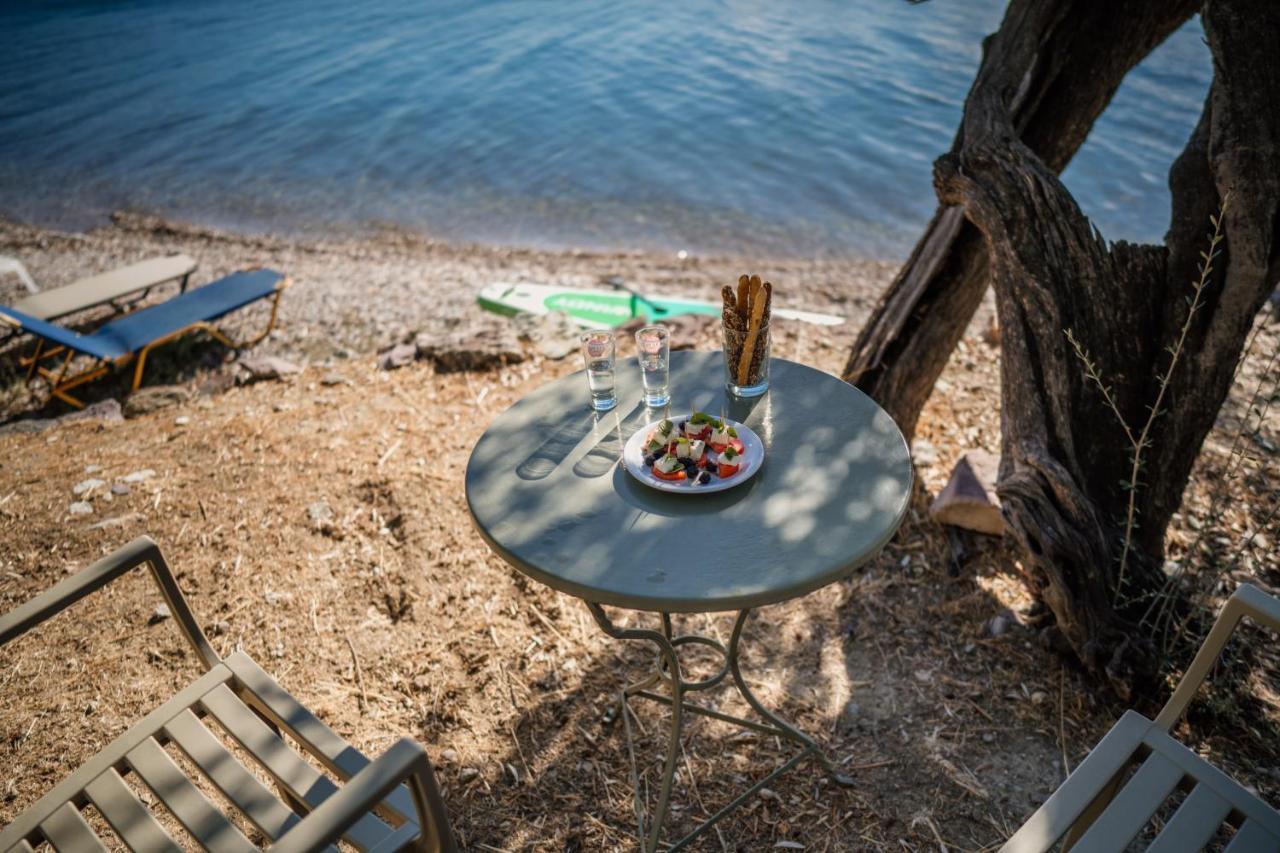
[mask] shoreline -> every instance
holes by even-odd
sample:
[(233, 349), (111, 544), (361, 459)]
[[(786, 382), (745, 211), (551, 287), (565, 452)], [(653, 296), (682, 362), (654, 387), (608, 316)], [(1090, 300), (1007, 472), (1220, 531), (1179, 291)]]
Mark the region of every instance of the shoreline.
[[(901, 262), (791, 257), (764, 258), (637, 251), (550, 250), (445, 241), (397, 228), (378, 228), (362, 235), (339, 234), (330, 238), (231, 231), (119, 210), (107, 224), (81, 232), (30, 225), (0, 217), (0, 254), (19, 258), (43, 290), (154, 255), (184, 251), (200, 263), (191, 283), (194, 287), (247, 266), (265, 265), (289, 274), (295, 283), (281, 304), (280, 329), (260, 345), (261, 351), (314, 361), (373, 352), (441, 322), (456, 330), (494, 317), (475, 305), (475, 293), (493, 281), (535, 282), (591, 288), (614, 276), (648, 293), (716, 300), (721, 286), (750, 270), (777, 283), (787, 307), (837, 313), (848, 321), (832, 330), (834, 337), (851, 345), (857, 324), (869, 312)], [(21, 285), (0, 280), (0, 299), (12, 299)]]

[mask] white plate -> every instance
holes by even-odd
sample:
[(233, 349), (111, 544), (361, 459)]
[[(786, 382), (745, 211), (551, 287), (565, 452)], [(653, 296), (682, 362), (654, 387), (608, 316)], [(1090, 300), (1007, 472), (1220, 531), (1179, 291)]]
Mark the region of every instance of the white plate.
[[(740, 423), (725, 419), (726, 425), (735, 428), (744, 446), (740, 468), (737, 474), (727, 479), (722, 479), (713, 475), (709, 483), (702, 485), (691, 479), (676, 481), (664, 480), (656, 476), (644, 462), (644, 444), (649, 434), (661, 421), (656, 421), (642, 427), (628, 439), (623, 452), (623, 460), (626, 470), (639, 481), (657, 490), (675, 493), (711, 493), (729, 489), (751, 478), (761, 467), (764, 457), (763, 443), (751, 429)], [(691, 416), (691, 413), (670, 416), (670, 420), (677, 424)]]

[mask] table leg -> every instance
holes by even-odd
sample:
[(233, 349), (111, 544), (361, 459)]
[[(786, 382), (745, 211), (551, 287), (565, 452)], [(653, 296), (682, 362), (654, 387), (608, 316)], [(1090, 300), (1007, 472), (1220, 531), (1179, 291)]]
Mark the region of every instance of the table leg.
[[(685, 847), (746, 801), (760, 789), (810, 756), (815, 757), (828, 776), (840, 786), (851, 786), (855, 780), (840, 771), (814, 740), (765, 707), (749, 688), (741, 672), (739, 652), (743, 630), (751, 608), (740, 611), (735, 622), (728, 647), (714, 639), (695, 635), (675, 635), (670, 614), (661, 613), (662, 632), (645, 629), (622, 629), (614, 625), (600, 605), (587, 601), (588, 608), (603, 632), (616, 639), (649, 641), (659, 647), (655, 670), (643, 679), (621, 690), (619, 712), (623, 717), (634, 789), (636, 820), (644, 850), (648, 853), (659, 850), (662, 827), (668, 812), (685, 712), (694, 713), (788, 740), (801, 746), (800, 752), (755, 783), (688, 834), (665, 849), (675, 851)], [(671, 729), (657, 806), (650, 823), (645, 820), (644, 795), (640, 787), (628, 702), (632, 697), (647, 698), (672, 707)], [(686, 693), (716, 687), (730, 674), (738, 691), (749, 705), (765, 722), (749, 720), (688, 702), (684, 697)], [(717, 650), (725, 657), (721, 669), (711, 677), (695, 682), (684, 681), (679, 667), (678, 646), (689, 644), (704, 645)], [(671, 696), (649, 690), (664, 680), (670, 685)]]

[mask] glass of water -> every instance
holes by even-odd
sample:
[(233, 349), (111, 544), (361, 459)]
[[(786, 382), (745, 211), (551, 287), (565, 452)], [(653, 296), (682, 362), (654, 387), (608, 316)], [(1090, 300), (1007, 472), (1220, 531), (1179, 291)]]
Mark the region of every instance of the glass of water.
[(642, 378), (644, 402), (646, 406), (653, 408), (665, 406), (670, 402), (669, 377), (669, 330), (660, 324), (642, 328), (634, 333)]
[(612, 331), (604, 330), (591, 330), (581, 334), (580, 338), (590, 391), (592, 408), (597, 411), (609, 411), (618, 404), (615, 389), (615, 358), (616, 352), (615, 337)]

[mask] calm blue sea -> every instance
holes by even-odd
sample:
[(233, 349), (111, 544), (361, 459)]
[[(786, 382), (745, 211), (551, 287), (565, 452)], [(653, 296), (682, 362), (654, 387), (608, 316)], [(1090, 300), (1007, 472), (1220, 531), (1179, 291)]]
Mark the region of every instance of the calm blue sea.
[[(950, 143), (985, 35), (999, 25), (1001, 0), (945, 0), (917, 5), (891, 0), (505, 0), (144, 0), (8, 3), (0, 9), (0, 211), (24, 220), (70, 227), (91, 226), (117, 207), (139, 208), (225, 228), (295, 232), (397, 226), (451, 239), (532, 245), (898, 258), (904, 256), (932, 210), (931, 163)], [(1198, 19), (1176, 34), (1129, 77), (1065, 178), (1107, 237), (1158, 240), (1168, 224), (1167, 170), (1198, 116), (1211, 71)]]

